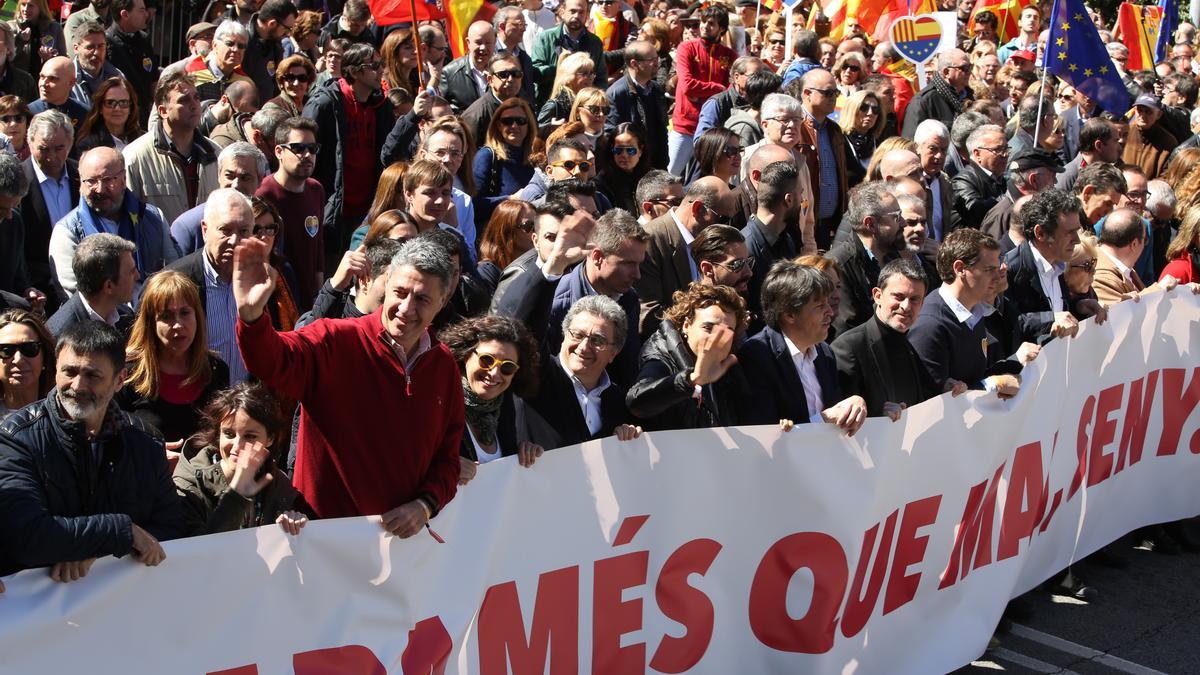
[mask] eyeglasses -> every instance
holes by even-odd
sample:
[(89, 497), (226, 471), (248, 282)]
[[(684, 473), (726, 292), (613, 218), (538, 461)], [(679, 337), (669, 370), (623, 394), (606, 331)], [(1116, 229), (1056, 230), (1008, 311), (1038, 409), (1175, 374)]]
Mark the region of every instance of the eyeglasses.
[(280, 229), (279, 223), (270, 223), (272, 224), (259, 225), (255, 225), (252, 231), (252, 235), (258, 238), (264, 238), (276, 235)]
[(807, 88), (803, 91), (810, 91), (819, 93), (823, 96), (827, 97), (831, 97), (835, 96), (839, 94), (839, 90), (836, 88), (825, 89), (811, 88)]
[(498, 367), (501, 374), (505, 376), (512, 376), (519, 370), (520, 366), (517, 362), (499, 359), (493, 355), (475, 351), (479, 365), (484, 371), (490, 371)]
[(107, 99), (103, 101), (104, 108), (115, 109), (128, 109), (131, 105), (131, 99)]
[(530, 220), (523, 220), (518, 223), (517, 226), (521, 231), (528, 233), (532, 233), (535, 229), (535, 225), (534, 221)]
[(1074, 263), (1069, 265), (1070, 268), (1083, 270), (1090, 273), (1095, 271), (1097, 264), (1097, 259), (1092, 259), (1085, 263)]
[(563, 168), (569, 172), (574, 172), (577, 168), (582, 172), (588, 172), (592, 167), (592, 162), (585, 160), (582, 161), (566, 160), (561, 162), (556, 163), (549, 165)]
[(632, 146), (616, 146), (612, 148), (613, 156), (619, 156), (622, 154), (626, 154), (632, 157), (636, 155), (640, 152), (639, 148)]
[(503, 117), (499, 119), (499, 123), (504, 126), (509, 126), (526, 127), (529, 122), (527, 118), (522, 116), (523, 117)]
[(1057, 98), (1061, 101), (1074, 101), (1074, 95), (1070, 93), (1064, 94), (1059, 94)]
[(442, 148), (441, 149), (431, 150), (427, 152), (440, 160), (463, 158), (464, 154), (461, 150)]
[(361, 66), (362, 69), (367, 70), (366, 69), (379, 71), (382, 66), (382, 61), (373, 61), (375, 62), (366, 63)]
[(598, 334), (590, 334), (574, 329), (567, 328), (567, 332), (572, 340), (582, 343), (587, 342), (597, 351), (604, 351), (610, 348), (612, 344), (605, 336)]
[(0, 123), (7, 124), (14, 124), (27, 121), (25, 117), (21, 115), (7, 115), (3, 116), (0, 116)]
[(767, 118), (768, 120), (776, 122), (783, 126), (797, 125), (801, 122), (801, 118), (796, 116), (775, 116), (777, 117)]
[(80, 184), (84, 187), (89, 188), (117, 185), (124, 180), (125, 171), (109, 176), (105, 176), (83, 179), (80, 180)]
[(278, 145), (288, 150), (298, 157), (305, 154), (317, 155), (321, 148), (320, 143), (311, 143), (291, 142)]
[(960, 70), (965, 73), (969, 73), (972, 69), (972, 65), (968, 63), (960, 65), (953, 66), (949, 66), (948, 69), (955, 70)]
[(41, 353), (42, 346), (40, 342), (36, 341), (28, 341), (30, 342), (16, 343), (0, 344), (0, 359), (8, 360), (13, 358), (15, 354), (19, 351), (22, 356), (26, 358), (33, 358), (37, 356)]
[(650, 203), (665, 205), (671, 208), (675, 208), (679, 206), (682, 201), (678, 198), (661, 198), (659, 199), (646, 200)]
[(610, 110), (609, 106), (595, 106), (587, 105), (585, 106), (581, 106), (582, 109), (587, 111), (593, 115), (607, 115)]
[(735, 273), (741, 271), (744, 267), (753, 270), (755, 263), (755, 258), (751, 257), (747, 257), (745, 258), (738, 258), (723, 263), (719, 262), (715, 264), (728, 270)]
[(519, 79), (523, 77), (523, 71), (516, 69), (493, 72), (492, 75), (498, 79), (504, 80), (515, 79)]
[(283, 81), (294, 84), (309, 83), (310, 79), (307, 73), (291, 73), (283, 75)]
[(1005, 156), (1009, 154), (1009, 148), (1006, 146), (1000, 146), (996, 148), (982, 147), (978, 149), (987, 151), (993, 153), (998, 156)]
[(854, 72), (860, 72), (860, 67), (855, 64), (845, 64), (843, 67), (844, 70), (848, 70)]
[(1125, 197), (1130, 200), (1135, 201), (1139, 201), (1147, 199), (1150, 194), (1146, 191), (1130, 191), (1125, 193)]

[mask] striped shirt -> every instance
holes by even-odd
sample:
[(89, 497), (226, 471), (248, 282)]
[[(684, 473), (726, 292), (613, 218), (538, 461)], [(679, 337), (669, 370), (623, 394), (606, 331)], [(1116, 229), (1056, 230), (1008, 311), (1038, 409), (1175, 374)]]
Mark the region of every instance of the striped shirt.
[(212, 266), (206, 254), (202, 254), (205, 278), (206, 318), (208, 344), (210, 349), (216, 352), (229, 367), (230, 377), (230, 385), (245, 381), (249, 375), (240, 353), (236, 337), (236, 326), (238, 315), (231, 284), (223, 280)]

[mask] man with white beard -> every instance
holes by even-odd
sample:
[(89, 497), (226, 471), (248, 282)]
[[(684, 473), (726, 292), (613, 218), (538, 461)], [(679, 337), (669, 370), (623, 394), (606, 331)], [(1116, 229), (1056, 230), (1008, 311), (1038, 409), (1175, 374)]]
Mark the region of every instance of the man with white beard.
[(34, 567), (48, 567), (52, 580), (69, 583), (86, 575), (96, 557), (123, 556), (152, 567), (166, 559), (160, 542), (183, 535), (182, 508), (171, 480), (161, 437), (110, 401), (124, 383), (124, 337), (117, 329), (100, 322), (86, 321), (69, 326), (58, 339), (55, 357), (55, 387), (44, 399), (10, 415), (0, 429), (0, 551), (0, 576)]

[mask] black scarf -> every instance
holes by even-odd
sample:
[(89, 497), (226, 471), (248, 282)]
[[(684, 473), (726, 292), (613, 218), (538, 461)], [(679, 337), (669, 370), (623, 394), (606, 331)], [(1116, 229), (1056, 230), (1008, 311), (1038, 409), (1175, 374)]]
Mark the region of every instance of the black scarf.
[(954, 110), (955, 114), (962, 113), (962, 99), (956, 90), (950, 85), (938, 74), (934, 74), (930, 80), (931, 86), (944, 98), (948, 101)]
[(496, 434), (503, 397), (502, 395), (490, 400), (485, 400), (473, 392), (465, 375), (462, 379), (464, 396), (466, 421), (475, 433), (476, 440), (482, 445), (491, 446), (496, 442)]

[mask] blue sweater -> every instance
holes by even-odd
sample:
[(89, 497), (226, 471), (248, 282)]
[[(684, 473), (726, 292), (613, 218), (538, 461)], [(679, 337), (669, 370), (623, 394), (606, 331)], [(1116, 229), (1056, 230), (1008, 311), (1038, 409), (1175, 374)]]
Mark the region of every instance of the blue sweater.
[(478, 230), (482, 232), (486, 226), (495, 208), (499, 203), (508, 199), (529, 184), (534, 174), (534, 169), (519, 150), (512, 153), (512, 159), (498, 160), (493, 150), (483, 146), (476, 154), (473, 164), (473, 170), (476, 192), (475, 222)]

